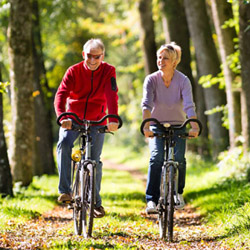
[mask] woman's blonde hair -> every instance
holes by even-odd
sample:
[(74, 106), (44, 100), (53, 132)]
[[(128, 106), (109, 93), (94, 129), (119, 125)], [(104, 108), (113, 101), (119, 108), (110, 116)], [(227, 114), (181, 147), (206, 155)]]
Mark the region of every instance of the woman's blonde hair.
[(181, 49), (182, 48), (175, 43), (176, 42), (170, 42), (172, 43), (162, 45), (157, 51), (157, 56), (165, 50), (173, 61), (175, 62), (175, 66), (176, 66), (180, 63), (181, 59), (181, 53), (182, 55)]

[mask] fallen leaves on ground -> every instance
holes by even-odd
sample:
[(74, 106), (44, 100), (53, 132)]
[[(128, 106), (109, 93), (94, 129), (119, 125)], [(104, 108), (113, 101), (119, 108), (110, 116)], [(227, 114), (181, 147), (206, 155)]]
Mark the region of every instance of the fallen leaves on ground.
[[(99, 236), (95, 236), (93, 240), (97, 240), (100, 235), (103, 242), (105, 242), (106, 249), (110, 249), (114, 246), (126, 246), (126, 249), (139, 249), (143, 250), (150, 249), (160, 250), (167, 249), (169, 250), (174, 249), (214, 249), (229, 249), (221, 243), (212, 238), (208, 235), (206, 226), (201, 224), (201, 218), (191, 207), (187, 206), (184, 210), (176, 211), (175, 215), (174, 238), (174, 242), (170, 243), (163, 240), (159, 240), (159, 235), (147, 233), (147, 234), (136, 232), (136, 225), (132, 223), (127, 223), (124, 228), (125, 233), (121, 235), (116, 234), (105, 236), (102, 235), (102, 229), (95, 228), (96, 231), (100, 230)], [(53, 247), (54, 242), (65, 242), (80, 243), (85, 240), (82, 236), (77, 236), (73, 234), (72, 210), (68, 210), (66, 207), (58, 206), (53, 210), (46, 213), (36, 219), (30, 220), (24, 224), (20, 224), (15, 228), (7, 230), (4, 233), (0, 234), (0, 248), (17, 250), (28, 249), (49, 249)], [(151, 225), (157, 222), (156, 217), (150, 217), (143, 213), (140, 214), (145, 218), (145, 224)], [(88, 249), (100, 249), (93, 246)], [(13, 222), (9, 222), (11, 227)], [(108, 228), (103, 230), (109, 230)]]

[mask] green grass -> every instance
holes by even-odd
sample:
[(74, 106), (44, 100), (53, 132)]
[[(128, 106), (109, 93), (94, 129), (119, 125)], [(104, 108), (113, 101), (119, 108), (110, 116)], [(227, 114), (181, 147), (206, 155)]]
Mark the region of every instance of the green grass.
[(188, 161), (189, 163), (187, 171), (187, 176), (185, 192), (185, 199), (195, 207), (196, 207), (204, 219), (203, 221), (210, 227), (211, 235), (215, 236), (224, 241), (231, 247), (235, 247), (234, 249), (247, 249), (244, 247), (250, 247), (249, 235), (250, 223), (250, 183), (245, 179), (228, 178), (225, 174), (225, 170), (221, 171), (214, 163), (201, 160), (200, 157), (188, 154)]
[(31, 185), (27, 188), (23, 188), (16, 184), (14, 188), (14, 198), (8, 197), (4, 198), (0, 198), (0, 231), (5, 230), (9, 227), (12, 227), (27, 220), (38, 217), (44, 212), (54, 207), (56, 203), (57, 195), (57, 190), (56, 186), (58, 182), (58, 176), (44, 176), (39, 178), (35, 176)]

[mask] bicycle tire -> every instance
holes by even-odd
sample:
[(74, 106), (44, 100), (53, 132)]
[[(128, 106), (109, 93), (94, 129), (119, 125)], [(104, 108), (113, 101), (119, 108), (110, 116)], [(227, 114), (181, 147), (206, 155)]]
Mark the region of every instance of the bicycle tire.
[(166, 238), (167, 222), (167, 183), (167, 169), (164, 165), (161, 175), (160, 194), (159, 211), (159, 230), (161, 240)]
[(169, 241), (173, 241), (173, 234), (174, 216), (174, 181), (175, 169), (173, 165), (169, 165), (168, 172), (169, 170), (168, 187), (168, 196), (167, 201), (168, 199), (167, 215), (168, 239)]
[(83, 184), (82, 201), (83, 208), (82, 206), (83, 218), (82, 216), (83, 222), (83, 234), (85, 238), (93, 236), (92, 235), (93, 225), (94, 215), (95, 195), (95, 180), (96, 170), (95, 166), (91, 163), (89, 163), (84, 171), (82, 186)]
[(73, 188), (73, 201), (74, 199), (73, 208), (73, 214), (74, 226), (75, 234), (77, 235), (81, 235), (82, 231), (83, 223), (83, 215), (81, 197), (81, 181), (79, 168), (75, 173), (75, 180)]

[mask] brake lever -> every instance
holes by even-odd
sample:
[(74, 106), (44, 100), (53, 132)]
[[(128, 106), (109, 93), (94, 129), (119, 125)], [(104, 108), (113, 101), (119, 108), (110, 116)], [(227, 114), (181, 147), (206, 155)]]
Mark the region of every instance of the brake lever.
[(98, 131), (100, 133), (109, 133), (113, 135), (114, 135), (114, 133), (110, 131), (108, 131), (106, 125), (105, 127), (99, 128)]

